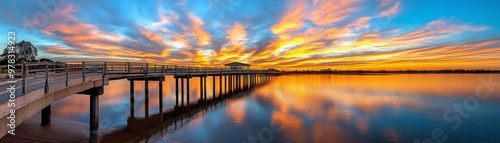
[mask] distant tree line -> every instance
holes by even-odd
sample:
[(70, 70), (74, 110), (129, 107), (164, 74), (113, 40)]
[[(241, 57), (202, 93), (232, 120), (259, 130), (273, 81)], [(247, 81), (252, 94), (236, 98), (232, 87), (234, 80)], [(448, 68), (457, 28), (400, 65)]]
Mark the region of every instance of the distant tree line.
[(476, 69), (451, 69), (431, 70), (409, 70), (411, 69), (405, 70), (333, 70), (329, 68), (328, 69), (314, 70), (301, 70), (287, 71), (283, 71), (284, 73), (293, 74), (367, 74), (388, 73), (386, 74), (395, 73), (500, 73), (500, 70), (496, 70)]

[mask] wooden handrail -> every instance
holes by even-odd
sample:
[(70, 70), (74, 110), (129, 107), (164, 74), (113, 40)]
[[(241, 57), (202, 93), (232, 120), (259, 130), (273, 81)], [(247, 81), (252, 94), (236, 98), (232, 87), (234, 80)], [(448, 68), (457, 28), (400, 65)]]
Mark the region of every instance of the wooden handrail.
[[(200, 67), (169, 65), (134, 62), (122, 62), (92, 61), (70, 61), (72, 62), (60, 63), (38, 62), (26, 62), (19, 64), (14, 64), (15, 68), (20, 68), (21, 71), (17, 71), (14, 75), (21, 78), (23, 82), (22, 86), (24, 95), (27, 91), (27, 87), (36, 83), (45, 82), (46, 90), (50, 80), (57, 80), (64, 79), (66, 83), (66, 86), (68, 86), (69, 77), (78, 76), (70, 73), (81, 73), (82, 82), (86, 81), (85, 79), (88, 74), (86, 73), (101, 73), (103, 80), (109, 74), (121, 73), (126, 74), (147, 74), (149, 75), (154, 73), (163, 75), (168, 74), (174, 74), (185, 73), (190, 75), (195, 74), (221, 73), (276, 73), (275, 71), (244, 69), (230, 69), (223, 67)], [(27, 79), (33, 78), (37, 78), (44, 76), (45, 80), (32, 83), (27, 83)], [(8, 68), (8, 65), (0, 65), (0, 73)]]

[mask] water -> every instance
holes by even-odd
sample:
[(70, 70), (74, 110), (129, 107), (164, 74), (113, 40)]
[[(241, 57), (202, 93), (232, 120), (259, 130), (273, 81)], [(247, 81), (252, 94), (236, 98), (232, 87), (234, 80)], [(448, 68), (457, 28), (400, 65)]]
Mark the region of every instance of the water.
[[(458, 74), (395, 74), (391, 75), (294, 75), (275, 77), (270, 83), (240, 97), (234, 98), (223, 104), (183, 121), (183, 126), (176, 129), (172, 126), (148, 138), (147, 142), (252, 142), (252, 140), (259, 142), (409, 142), (429, 140), (452, 142), (500, 142), (500, 75)], [(111, 81), (109, 86), (105, 88), (105, 94), (101, 96), (100, 109), (101, 127), (119, 128), (126, 125), (126, 119), (129, 115), (129, 81), (123, 80)], [(88, 122), (89, 97), (84, 95), (74, 95), (59, 101), (53, 104), (53, 115), (83, 122)], [(175, 104), (175, 92), (173, 77), (164, 83), (164, 109), (171, 109)], [(144, 93), (144, 82), (136, 82), (136, 103), (135, 115), (144, 117), (144, 101), (140, 100)], [(150, 108), (152, 114), (158, 113), (158, 84), (150, 81)], [(191, 101), (196, 102), (199, 92), (199, 80), (193, 79), (191, 85)], [(208, 83), (208, 96), (211, 97), (212, 89)], [(211, 78), (207, 78), (210, 84)]]

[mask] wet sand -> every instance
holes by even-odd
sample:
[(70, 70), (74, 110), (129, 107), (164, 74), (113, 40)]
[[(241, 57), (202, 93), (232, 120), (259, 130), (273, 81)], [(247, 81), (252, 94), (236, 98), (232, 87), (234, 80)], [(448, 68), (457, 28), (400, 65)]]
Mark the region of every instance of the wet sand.
[(37, 142), (43, 143), (54, 142), (73, 143), (88, 142), (89, 134), (89, 127), (88, 123), (74, 121), (52, 116), (51, 119), (51, 125), (45, 126), (40, 126), (41, 118), (41, 113), (39, 112), (24, 122), (20, 125), (16, 127), (15, 134), (17, 135), (12, 135), (8, 134), (0, 139), (0, 143), (18, 143)]

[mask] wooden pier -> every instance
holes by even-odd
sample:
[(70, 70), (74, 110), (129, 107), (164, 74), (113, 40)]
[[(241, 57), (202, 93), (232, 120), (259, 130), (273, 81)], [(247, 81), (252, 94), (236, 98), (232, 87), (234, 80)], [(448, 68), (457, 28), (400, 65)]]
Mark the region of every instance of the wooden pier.
[[(104, 86), (109, 85), (109, 80), (126, 79), (130, 81), (130, 86), (131, 118), (134, 118), (134, 81), (145, 81), (145, 103), (147, 108), (145, 110), (145, 118), (149, 118), (149, 100), (148, 81), (155, 81), (159, 82), (160, 113), (163, 113), (163, 100), (162, 86), (166, 77), (173, 77), (175, 80), (175, 90), (176, 104), (175, 109), (187, 109), (187, 112), (191, 112), (190, 93), (190, 82), (193, 77), (199, 77), (200, 91), (200, 100), (195, 105), (212, 103), (214, 100), (233, 95), (235, 93), (247, 90), (255, 86), (265, 82), (270, 81), (272, 76), (279, 75), (278, 71), (261, 70), (218, 68), (194, 67), (189, 67), (166, 65), (159, 65), (147, 63), (113, 62), (70, 62), (66, 63), (24, 63), (15, 65), (15, 67), (22, 69), (20, 73), (16, 73), (14, 78), (0, 84), (0, 88), (6, 89), (14, 83), (16, 96), (15, 98), (16, 106), (12, 108), (8, 106), (10, 91), (0, 92), (0, 124), (9, 124), (8, 118), (10, 109), (16, 110), (16, 127), (24, 121), (40, 111), (42, 111), (41, 125), (50, 125), (51, 105), (55, 101), (74, 94), (84, 94), (89, 95), (90, 101), (90, 142), (97, 142), (100, 140), (98, 130), (99, 126), (99, 96), (104, 93)], [(207, 96), (207, 84), (212, 84), (212, 100), (209, 100)], [(0, 126), (0, 137), (5, 136), (9, 128), (6, 126)], [(219, 79), (219, 95), (216, 94), (216, 79)], [(212, 83), (207, 83), (207, 77), (212, 77)], [(5, 72), (7, 67), (3, 66), (0, 70)], [(163, 116), (159, 119), (163, 121)]]

